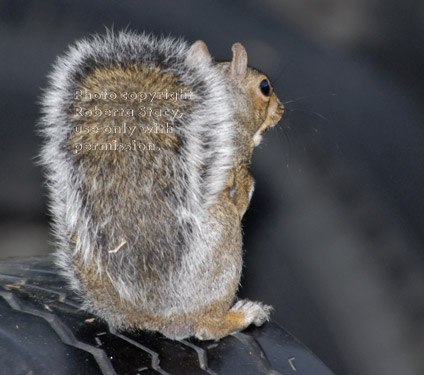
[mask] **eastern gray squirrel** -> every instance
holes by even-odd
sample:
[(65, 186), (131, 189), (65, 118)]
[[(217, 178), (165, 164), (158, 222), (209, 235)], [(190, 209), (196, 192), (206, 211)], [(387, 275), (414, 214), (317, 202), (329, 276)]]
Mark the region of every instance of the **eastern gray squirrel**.
[(284, 110), (266, 75), (247, 66), (247, 53), (240, 43), (232, 45), (232, 61), (218, 62), (213, 60), (205, 43), (200, 40), (189, 46), (185, 40), (130, 32), (108, 33), (76, 42), (55, 64), (43, 96), (40, 131), (45, 139), (40, 156), (47, 175), (54, 234), (57, 240), (56, 263), (83, 302), (83, 308), (103, 319), (114, 329), (138, 329), (158, 331), (172, 340), (195, 336), (199, 339), (218, 339), (252, 324), (261, 325), (269, 318), (271, 308), (261, 303), (242, 300), (234, 302), (242, 267), (242, 247), (241, 220), (248, 206), (254, 186), (249, 167), (254, 147), (258, 145), (264, 132), (279, 121)]

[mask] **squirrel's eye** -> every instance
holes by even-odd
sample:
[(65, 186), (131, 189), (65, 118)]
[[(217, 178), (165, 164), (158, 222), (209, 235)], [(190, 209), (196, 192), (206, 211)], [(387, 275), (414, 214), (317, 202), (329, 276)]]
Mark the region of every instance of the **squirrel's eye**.
[(270, 94), (270, 85), (268, 81), (269, 80), (263, 79), (265, 80), (262, 80), (259, 86), (261, 91), (264, 96), (269, 96)]

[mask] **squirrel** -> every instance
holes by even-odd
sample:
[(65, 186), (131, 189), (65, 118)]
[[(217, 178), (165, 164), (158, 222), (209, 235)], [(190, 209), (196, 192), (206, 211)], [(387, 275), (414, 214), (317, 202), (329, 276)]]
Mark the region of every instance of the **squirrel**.
[(260, 143), (263, 133), (281, 119), (284, 108), (275, 93), (268, 77), (256, 69), (249, 67), (246, 49), (239, 42), (232, 45), (232, 61), (215, 61), (202, 40), (191, 44), (180, 38), (155, 36), (128, 31), (108, 32), (75, 42), (55, 63), (41, 100), (42, 113), (38, 128), (43, 137), (40, 160), (45, 169), (56, 245), (55, 262), (71, 288), (80, 298), (83, 309), (106, 321), (111, 329), (157, 331), (169, 338), (177, 340), (193, 336), (201, 340), (217, 340), (254, 324), (259, 326), (268, 320), (272, 308), (259, 302), (235, 299), (242, 270), (242, 240), (241, 221), (253, 193), (254, 181), (249, 171), (253, 150)]

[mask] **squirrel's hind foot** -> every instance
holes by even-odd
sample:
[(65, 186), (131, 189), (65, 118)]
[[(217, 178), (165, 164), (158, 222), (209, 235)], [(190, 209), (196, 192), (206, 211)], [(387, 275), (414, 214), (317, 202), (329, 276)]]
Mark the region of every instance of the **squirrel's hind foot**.
[(240, 311), (245, 314), (245, 318), (248, 323), (246, 327), (252, 323), (257, 326), (261, 326), (264, 322), (269, 320), (270, 313), (272, 312), (272, 307), (268, 305), (265, 305), (260, 302), (255, 302), (248, 300), (239, 300), (231, 309), (230, 311)]
[(198, 322), (195, 327), (195, 337), (201, 340), (216, 340), (246, 328), (252, 323), (258, 326), (269, 320), (269, 316), (272, 310), (272, 306), (265, 305), (259, 302), (254, 302), (247, 300), (240, 300), (226, 313), (224, 317), (220, 319), (215, 317), (211, 318), (207, 317)]

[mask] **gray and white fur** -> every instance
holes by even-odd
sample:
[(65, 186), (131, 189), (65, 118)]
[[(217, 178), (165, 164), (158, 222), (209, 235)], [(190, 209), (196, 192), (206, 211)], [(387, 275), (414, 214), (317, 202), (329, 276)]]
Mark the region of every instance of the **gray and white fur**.
[[(112, 294), (116, 293), (123, 305), (132, 307), (136, 313), (171, 322), (165, 329), (160, 323), (137, 327), (160, 331), (171, 338), (182, 338), (196, 334), (201, 339), (193, 323), (171, 325), (174, 316), (187, 316), (225, 298), (239, 282), (242, 263), (241, 239), (234, 239), (240, 251), (232, 251), (224, 261), (216, 259), (217, 247), (222, 241), (227, 225), (210, 213), (225, 188), (236, 156), (240, 151), (240, 134), (234, 87), (228, 84), (227, 68), (220, 66), (200, 53), (193, 52), (184, 40), (167, 37), (157, 38), (151, 35), (129, 32), (107, 33), (103, 36), (96, 36), (76, 42), (65, 54), (57, 59), (49, 76), (49, 82), (42, 99), (42, 116), (39, 128), (44, 140), (40, 158), (46, 172), (54, 234), (57, 242), (56, 263), (74, 291), (83, 300), (83, 308), (103, 318), (112, 327), (122, 329), (129, 328), (128, 318), (122, 309), (99, 303), (79, 269), (95, 267), (97, 280), (107, 280), (111, 294), (110, 301), (117, 301)], [(77, 158), (70, 145), (77, 120), (72, 110), (76, 102), (74, 92), (80, 88), (82, 81), (96, 69), (107, 69), (111, 66), (124, 66), (128, 63), (149, 65), (176, 76), (192, 93), (190, 108), (181, 119), (169, 119), (180, 142), (177, 154), (166, 148), (155, 154), (124, 152), (125, 170), (119, 168), (107, 170), (107, 165), (99, 165), (96, 173), (89, 175), (89, 159)], [(249, 320), (260, 324), (268, 318), (269, 307), (256, 303), (241, 301), (234, 308), (239, 311), (245, 304), (248, 311), (257, 311)], [(155, 173), (170, 181), (169, 189), (161, 189), (155, 179)], [(110, 252), (125, 240), (125, 245), (118, 251)], [(142, 275), (155, 275), (154, 283)], [(145, 164), (150, 166), (149, 171), (144, 172)], [(209, 332), (204, 338), (214, 337)], [(140, 119), (138, 125), (148, 120)]]

